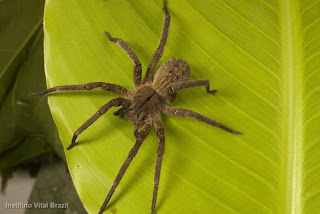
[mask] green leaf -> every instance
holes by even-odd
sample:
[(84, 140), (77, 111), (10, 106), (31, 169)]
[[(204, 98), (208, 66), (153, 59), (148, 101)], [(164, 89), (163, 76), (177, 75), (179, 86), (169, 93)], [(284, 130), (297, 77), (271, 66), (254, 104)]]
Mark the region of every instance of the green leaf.
[[(177, 99), (172, 105), (188, 108), (215, 119), (228, 126), (244, 133), (241, 137), (188, 118), (163, 117), (166, 135), (166, 143), (156, 213), (317, 213), (320, 209), (320, 116), (319, 112), (320, 56), (320, 1), (314, 0), (267, 0), (229, 0), (177, 1), (167, 0), (172, 19), (168, 41), (160, 64), (171, 58), (182, 58), (191, 65), (191, 79), (209, 79), (213, 88), (218, 89), (218, 93), (214, 95), (206, 94), (204, 88), (190, 89), (180, 92)], [(145, 70), (159, 41), (163, 20), (162, 0), (142, 1), (115, 0), (103, 1), (69, 1), (57, 0), (46, 2), (44, 26), (45, 30), (45, 56), (48, 87), (69, 84), (80, 84), (96, 81), (103, 81), (118, 84), (132, 89), (132, 62), (119, 46), (109, 41), (104, 34), (105, 30), (127, 42), (138, 55)], [(133, 127), (125, 118), (113, 117), (111, 110), (78, 137), (78, 145), (65, 153), (76, 189), (89, 213), (97, 213), (110, 188), (115, 177), (134, 141)], [(155, 159), (157, 147), (156, 134), (152, 131), (129, 168), (107, 207), (107, 213), (117, 211), (123, 213), (146, 213), (150, 211), (152, 194)], [(73, 132), (105, 103), (117, 95), (103, 91), (95, 90), (83, 92), (62, 92), (49, 95), (49, 104), (62, 141), (65, 148), (70, 144)]]

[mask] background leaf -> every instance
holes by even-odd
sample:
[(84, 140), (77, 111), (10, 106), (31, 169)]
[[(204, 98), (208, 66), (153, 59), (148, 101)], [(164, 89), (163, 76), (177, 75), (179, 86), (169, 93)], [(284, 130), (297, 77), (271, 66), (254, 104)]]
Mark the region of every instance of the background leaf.
[[(166, 146), (157, 207), (157, 213), (315, 213), (320, 210), (320, 158), (319, 68), (320, 24), (319, 20), (320, 0), (274, 0), (262, 1), (233, 0), (173, 1), (169, 0), (168, 5), (172, 18), (168, 42), (159, 65), (171, 58), (182, 58), (191, 65), (191, 79), (208, 78), (219, 93), (209, 96), (202, 87), (181, 92), (173, 105), (191, 109), (213, 118), (244, 133), (243, 137), (234, 135), (190, 119), (164, 117), (166, 136)], [(78, 84), (96, 81), (105, 81), (132, 88), (132, 63), (120, 47), (108, 41), (103, 32), (107, 30), (115, 37), (123, 38), (133, 49), (141, 59), (143, 68), (147, 67), (159, 40), (163, 21), (162, 0), (144, 1), (117, 0), (103, 1), (77, 1), (47, 0), (45, 14), (45, 56), (48, 87), (69, 84)], [(134, 141), (133, 128), (124, 118), (115, 117), (109, 112), (78, 138), (78, 145), (66, 154), (73, 181), (86, 209), (91, 213), (97, 213), (119, 169)], [(129, 169), (111, 201), (107, 211), (123, 213), (148, 213), (151, 205), (155, 156), (157, 144), (155, 133), (151, 132)], [(102, 105), (116, 95), (96, 90), (84, 92), (62, 92), (49, 96), (49, 104), (64, 147), (70, 144), (73, 132)]]
[(32, 0), (28, 1), (12, 0), (4, 0), (0, 2), (0, 27), (1, 25), (0, 44), (1, 49), (0, 52), (0, 103), (1, 104), (14, 80), (17, 73), (20, 67), (23, 63), (34, 40), (38, 33), (41, 29), (42, 23), (44, 0)]
[(0, 125), (1, 132), (0, 135), (0, 152), (3, 152), (15, 146), (20, 142), (29, 138), (36, 139), (41, 139), (47, 142), (49, 147), (51, 143), (51, 149), (59, 148), (60, 141), (59, 141), (57, 132), (49, 111), (47, 103), (45, 98), (37, 97), (30, 97), (30, 92), (42, 90), (45, 86), (44, 78), (44, 66), (42, 58), (43, 56), (43, 32), (40, 31), (32, 46), (28, 51), (29, 53), (19, 71), (13, 84), (0, 109), (0, 121), (2, 121)]
[[(30, 92), (42, 90), (46, 87), (45, 82), (43, 55), (43, 41), (42, 18), (44, 4), (44, 0), (18, 1), (0, 1), (0, 21), (1, 25), (0, 40), (0, 44), (1, 48), (0, 53), (0, 135), (0, 169), (2, 180), (1, 190), (3, 191), (7, 180), (10, 176), (11, 172), (16, 169), (18, 165), (28, 169), (31, 174), (35, 174), (37, 168), (39, 168), (40, 162), (52, 156), (52, 152), (56, 151), (63, 159), (64, 156), (62, 147), (45, 98), (41, 97), (29, 97)], [(37, 157), (42, 154), (46, 154), (39, 157)]]

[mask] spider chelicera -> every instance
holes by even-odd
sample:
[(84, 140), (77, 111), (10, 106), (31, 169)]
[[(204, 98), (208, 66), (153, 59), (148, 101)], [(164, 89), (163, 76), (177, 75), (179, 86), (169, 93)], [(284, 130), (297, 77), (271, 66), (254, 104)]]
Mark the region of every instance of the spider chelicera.
[(214, 93), (217, 91), (208, 89), (210, 85), (208, 79), (194, 80), (190, 80), (190, 69), (188, 63), (181, 59), (172, 59), (162, 64), (153, 78), (154, 70), (162, 55), (167, 40), (169, 27), (171, 18), (167, 8), (167, 1), (163, 0), (165, 16), (161, 38), (158, 46), (147, 69), (145, 79), (143, 83), (141, 83), (142, 68), (141, 63), (137, 56), (127, 44), (121, 38), (113, 38), (107, 31), (105, 33), (109, 40), (118, 44), (128, 55), (134, 63), (133, 74), (133, 81), (136, 89), (129, 90), (119, 85), (102, 82), (95, 82), (78, 85), (68, 85), (58, 86), (36, 93), (32, 93), (31, 96), (42, 95), (56, 91), (87, 90), (98, 88), (116, 93), (124, 96), (112, 100), (103, 105), (100, 109), (75, 131), (71, 143), (67, 148), (69, 150), (74, 147), (76, 139), (79, 135), (112, 107), (123, 106), (119, 110), (115, 111), (113, 115), (124, 115), (131, 123), (135, 125), (134, 133), (136, 141), (119, 171), (107, 196), (99, 212), (100, 214), (104, 211), (114, 192), (131, 162), (136, 155), (142, 143), (148, 134), (152, 126), (155, 128), (158, 140), (158, 146), (155, 171), (154, 186), (152, 204), (152, 214), (154, 214), (156, 205), (162, 159), (164, 153), (165, 141), (164, 127), (161, 121), (161, 114), (185, 117), (190, 117), (195, 119), (220, 128), (232, 133), (239, 134), (241, 133), (231, 129), (214, 120), (187, 109), (166, 106), (174, 101), (177, 92), (183, 89), (202, 86), (206, 87), (207, 93)]

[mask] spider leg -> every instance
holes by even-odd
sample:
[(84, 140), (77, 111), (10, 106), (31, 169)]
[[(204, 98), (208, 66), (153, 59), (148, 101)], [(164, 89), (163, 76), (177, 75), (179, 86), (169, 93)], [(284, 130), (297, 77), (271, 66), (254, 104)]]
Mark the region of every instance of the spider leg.
[(114, 116), (118, 116), (121, 115), (125, 112), (126, 108), (124, 107), (121, 108), (113, 112)]
[(139, 132), (139, 129), (144, 126), (144, 123), (138, 122), (134, 128), (134, 132), (133, 132), (135, 137), (137, 137)]
[(191, 117), (195, 119), (206, 123), (210, 125), (218, 127), (232, 133), (238, 134), (242, 134), (238, 131), (237, 131), (225, 126), (218, 122), (210, 118), (204, 116), (198, 113), (192, 111), (188, 109), (179, 108), (173, 107), (165, 107), (162, 113), (167, 114), (165, 115), (170, 115), (184, 117)]
[(99, 212), (99, 214), (100, 214), (104, 211), (114, 192), (121, 180), (131, 162), (136, 155), (138, 151), (144, 140), (148, 134), (151, 128), (151, 126), (152, 125), (148, 124), (143, 127), (143, 128), (138, 134), (137, 139), (136, 137), (136, 142), (130, 151), (127, 157), (119, 171), (116, 177), (108, 194)]
[(152, 204), (152, 214), (156, 213), (155, 212), (156, 203), (158, 190), (160, 178), (160, 174), (162, 162), (162, 158), (164, 153), (165, 145), (165, 139), (164, 128), (162, 123), (160, 119), (154, 122), (154, 126), (156, 130), (157, 134), (158, 142), (159, 143), (157, 153), (156, 165), (155, 169), (154, 186)]
[(122, 39), (118, 38), (113, 38), (106, 30), (105, 33), (106, 35), (110, 41), (115, 42), (123, 49), (134, 63), (133, 74), (133, 79), (135, 87), (138, 87), (141, 83), (142, 67), (141, 63), (139, 59), (135, 53)]
[(71, 144), (67, 147), (67, 150), (70, 150), (75, 144), (75, 142), (78, 136), (79, 135), (86, 129), (91, 125), (104, 114), (112, 107), (121, 105), (126, 101), (124, 98), (120, 97), (118, 98), (116, 98), (110, 101), (105, 104), (92, 116), (83, 124), (75, 131), (73, 136)]
[(119, 85), (109, 83), (101, 82), (92, 82), (90, 83), (78, 85), (68, 85), (56, 86), (45, 90), (40, 92), (35, 93), (31, 93), (30, 96), (35, 96), (42, 95), (50, 93), (57, 91), (65, 91), (84, 90), (89, 90), (100, 87), (103, 90), (105, 90), (120, 94), (121, 95), (126, 95), (128, 91), (129, 90)]
[(206, 88), (207, 93), (215, 93), (218, 91), (216, 90), (210, 90), (210, 83), (208, 79), (204, 79), (200, 80), (195, 80), (187, 81), (175, 84), (172, 87), (171, 85), (171, 89), (173, 93), (177, 93), (179, 91), (183, 89), (190, 88), (194, 87), (205, 86)]
[(138, 135), (139, 125), (137, 125), (134, 129), (134, 136), (137, 137)]
[(165, 0), (163, 1), (165, 16), (164, 24), (163, 26), (161, 38), (158, 46), (154, 53), (154, 54), (150, 63), (148, 67), (146, 72), (146, 76), (144, 81), (145, 83), (153, 81), (152, 80), (152, 78), (154, 70), (162, 55), (164, 50), (164, 46), (165, 46), (167, 40), (170, 23), (171, 17), (167, 8), (167, 1)]

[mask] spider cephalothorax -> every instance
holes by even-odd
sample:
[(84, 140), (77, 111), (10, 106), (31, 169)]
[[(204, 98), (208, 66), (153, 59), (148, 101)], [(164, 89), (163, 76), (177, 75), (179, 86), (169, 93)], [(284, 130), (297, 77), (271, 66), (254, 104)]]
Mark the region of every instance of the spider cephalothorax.
[(236, 134), (241, 133), (225, 126), (214, 120), (192, 111), (191, 110), (165, 106), (175, 100), (176, 94), (179, 90), (194, 87), (205, 86), (208, 93), (214, 93), (217, 91), (209, 89), (209, 82), (207, 79), (197, 80), (190, 80), (190, 69), (188, 63), (180, 59), (172, 59), (166, 62), (161, 66), (153, 77), (154, 70), (162, 55), (167, 38), (171, 18), (167, 8), (166, 0), (164, 0), (165, 19), (161, 38), (158, 46), (147, 69), (146, 75), (143, 85), (141, 81), (142, 67), (140, 61), (137, 56), (123, 40), (118, 38), (114, 38), (107, 32), (105, 32), (110, 41), (118, 43), (129, 56), (134, 63), (133, 78), (135, 89), (129, 90), (119, 85), (102, 82), (96, 82), (79, 85), (66, 85), (53, 87), (38, 93), (32, 93), (31, 96), (47, 94), (56, 91), (79, 90), (90, 90), (98, 87), (104, 90), (110, 91), (125, 96), (111, 100), (101, 107), (98, 111), (76, 130), (73, 136), (71, 144), (66, 148), (69, 150), (74, 146), (77, 136), (92, 124), (112, 107), (123, 106), (119, 110), (115, 111), (113, 115), (123, 115), (135, 126), (134, 133), (136, 138), (136, 142), (127, 157), (114, 181), (112, 186), (101, 208), (99, 213), (102, 213), (110, 200), (115, 190), (131, 162), (137, 153), (142, 143), (148, 134), (152, 126), (155, 128), (159, 142), (157, 154), (152, 205), (152, 214), (155, 210), (163, 154), (165, 145), (165, 138), (163, 125), (161, 121), (161, 114), (185, 117), (190, 117)]
[(121, 110), (126, 118), (132, 123), (137, 126), (142, 126), (147, 123), (152, 123), (155, 117), (160, 116), (161, 112), (164, 111), (165, 105), (170, 103), (174, 101), (176, 92), (173, 91), (171, 87), (173, 84), (185, 82), (185, 81), (189, 80), (190, 72), (188, 64), (184, 61), (180, 59), (171, 59), (163, 64), (159, 69), (156, 74), (152, 82), (143, 84), (135, 89), (128, 92), (125, 97), (129, 102), (126, 107), (125, 105)]

